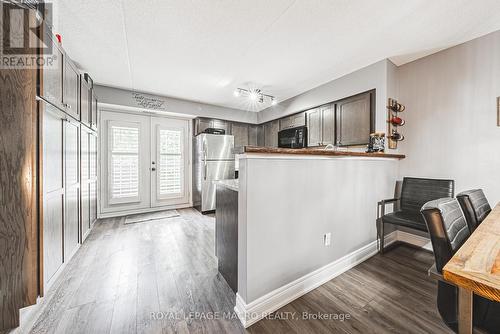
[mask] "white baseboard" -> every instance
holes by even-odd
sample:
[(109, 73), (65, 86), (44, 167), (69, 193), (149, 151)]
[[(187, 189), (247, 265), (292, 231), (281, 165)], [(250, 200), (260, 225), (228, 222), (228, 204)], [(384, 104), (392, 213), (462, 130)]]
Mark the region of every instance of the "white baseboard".
[[(248, 304), (247, 305), (240, 295), (236, 293), (236, 305), (234, 309), (244, 327), (248, 327), (275, 311), (312, 290), (320, 286), (341, 274), (371, 257), (377, 253), (377, 240), (363, 247), (306, 275), (295, 280), (267, 294)], [(396, 230), (385, 236), (385, 245), (387, 246), (397, 241), (401, 241), (428, 249), (429, 239), (402, 231)]]
[(427, 238), (422, 236), (417, 235), (403, 231), (398, 230), (394, 232), (397, 232), (396, 239), (403, 242), (407, 243), (432, 251), (432, 245), (430, 239)]

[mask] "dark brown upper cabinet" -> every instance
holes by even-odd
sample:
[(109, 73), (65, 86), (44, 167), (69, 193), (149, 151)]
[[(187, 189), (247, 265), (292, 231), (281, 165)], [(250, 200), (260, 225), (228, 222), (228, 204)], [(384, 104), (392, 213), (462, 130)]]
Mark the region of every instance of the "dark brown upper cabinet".
[(91, 95), (91, 90), (87, 81), (86, 80), (84, 75), (80, 75), (80, 107), (81, 123), (87, 126), (87, 127), (91, 127), (92, 117), (92, 113), (91, 102), (92, 104)]
[(364, 145), (369, 142), (369, 135), (374, 131), (375, 123), (374, 110), (375, 106), (374, 99), (374, 90), (341, 100), (336, 103), (336, 119), (335, 144), (338, 146), (347, 146)]
[(63, 52), (58, 43), (54, 39), (51, 32), (48, 29), (45, 34), (46, 43), (51, 43), (52, 45), (53, 61), (52, 66), (47, 66), (43, 68), (43, 84), (40, 85), (39, 95), (57, 107), (63, 109), (63, 67), (64, 61)]
[(325, 105), (306, 111), (306, 117), (308, 129), (308, 147), (312, 147), (325, 146), (329, 144), (333, 144), (335, 119), (334, 118), (334, 103), (330, 103)]
[(79, 103), (79, 92), (80, 88), (79, 73), (78, 69), (61, 47), (56, 41), (49, 28), (45, 32), (46, 43), (52, 43), (53, 63), (49, 66), (44, 67), (42, 83), (39, 90), (39, 95), (55, 106), (61, 109), (77, 120), (80, 120)]
[(65, 112), (79, 121), (80, 119), (78, 104), (79, 78), (79, 74), (77, 69), (73, 62), (65, 54), (64, 61), (64, 67), (63, 98), (63, 104)]
[(98, 128), (98, 104), (98, 100), (96, 95), (94, 89), (92, 89), (91, 94), (91, 127), (92, 129), (97, 130)]

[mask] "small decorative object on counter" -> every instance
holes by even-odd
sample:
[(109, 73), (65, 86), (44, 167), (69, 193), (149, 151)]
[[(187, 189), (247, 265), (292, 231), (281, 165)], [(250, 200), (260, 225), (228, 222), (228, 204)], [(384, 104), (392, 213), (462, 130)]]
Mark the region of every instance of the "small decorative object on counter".
[(372, 133), (371, 135), (370, 133), (370, 138), (369, 143), (367, 147), (367, 153), (382, 152), (386, 151), (385, 150), (385, 133)]
[(396, 149), (398, 141), (403, 141), (405, 137), (398, 131), (398, 127), (404, 126), (405, 122), (398, 114), (405, 110), (405, 106), (400, 103), (395, 99), (389, 98), (387, 107), (388, 111), (388, 117), (387, 121), (388, 125), (388, 145), (389, 149)]

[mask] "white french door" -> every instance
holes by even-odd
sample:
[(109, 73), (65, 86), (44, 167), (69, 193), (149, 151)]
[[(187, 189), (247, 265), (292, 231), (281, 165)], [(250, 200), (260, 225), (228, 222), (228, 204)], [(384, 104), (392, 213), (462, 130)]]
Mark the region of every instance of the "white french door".
[(153, 208), (185, 206), (190, 203), (190, 194), (189, 190), (190, 180), (189, 166), (190, 156), (190, 124), (188, 120), (115, 112), (103, 111), (102, 115), (101, 158), (101, 214), (105, 216), (123, 213), (145, 212)]
[(188, 181), (187, 173), (189, 160), (187, 156), (189, 140), (189, 123), (184, 120), (159, 118), (151, 117), (151, 155), (152, 159), (151, 164), (151, 203), (153, 207), (172, 205), (189, 202)]

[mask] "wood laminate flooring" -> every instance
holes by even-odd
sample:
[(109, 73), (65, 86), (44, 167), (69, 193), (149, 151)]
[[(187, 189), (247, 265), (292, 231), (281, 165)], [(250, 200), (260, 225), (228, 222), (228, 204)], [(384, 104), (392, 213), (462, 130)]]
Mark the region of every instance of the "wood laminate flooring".
[[(85, 242), (42, 301), (38, 318), (27, 332), (35, 334), (124, 333), (449, 333), (439, 317), (435, 307), (436, 283), (426, 275), (433, 262), (432, 254), (403, 245), (396, 246), (383, 256), (377, 255), (277, 311), (272, 318), (264, 319), (245, 330), (233, 312), (235, 296), (224, 280), (217, 274), (217, 264), (214, 255), (214, 216), (203, 216), (193, 209), (183, 209), (178, 217), (138, 224), (124, 225), (124, 218), (105, 219), (98, 222)], [(338, 320), (302, 319), (303, 311), (310, 317), (325, 316), (334, 317), (349, 314), (350, 319)]]

